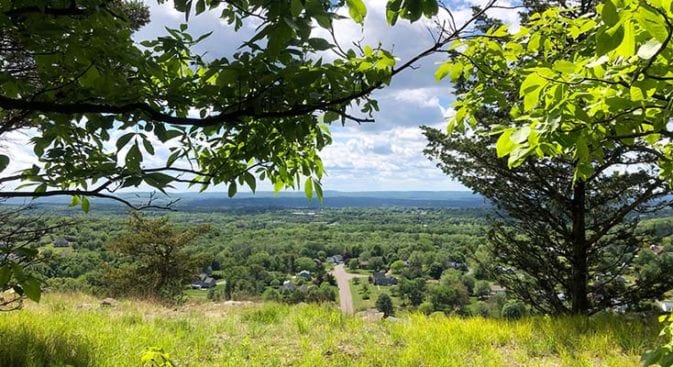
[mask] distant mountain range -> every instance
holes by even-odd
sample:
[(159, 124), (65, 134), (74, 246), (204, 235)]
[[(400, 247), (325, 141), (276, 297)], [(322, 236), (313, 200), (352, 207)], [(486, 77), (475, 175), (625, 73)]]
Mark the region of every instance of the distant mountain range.
[[(169, 197), (161, 195), (156, 203), (160, 204), (173, 200), (179, 199), (173, 206), (176, 210), (190, 212), (208, 212), (227, 211), (233, 209), (286, 209), (290, 208), (313, 209), (321, 207), (328, 208), (380, 208), (391, 207), (414, 208), (487, 208), (491, 206), (482, 196), (465, 191), (395, 191), (353, 192), (325, 191), (322, 204), (315, 198), (310, 201), (300, 192), (287, 192), (275, 193), (271, 192), (239, 193), (233, 198), (228, 198), (226, 193), (213, 192), (195, 193), (171, 193)], [(70, 202), (70, 197), (56, 197), (42, 198), (32, 203), (39, 207), (67, 207)], [(123, 205), (115, 201), (93, 198), (91, 204), (94, 210), (126, 209)], [(118, 196), (137, 204), (146, 202), (150, 193), (123, 193)], [(13, 204), (20, 204), (25, 201), (13, 199), (7, 203)]]

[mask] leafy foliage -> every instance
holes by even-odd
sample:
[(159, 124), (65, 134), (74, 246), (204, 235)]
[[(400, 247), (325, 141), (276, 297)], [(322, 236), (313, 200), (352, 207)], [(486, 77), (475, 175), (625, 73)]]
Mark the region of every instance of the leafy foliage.
[[(220, 57), (206, 57), (194, 50), (211, 34), (192, 35), (185, 23), (155, 39), (135, 41), (132, 33), (148, 21), (147, 8), (136, 2), (97, 0), (75, 2), (22, 0), (7, 3), (0, 8), (0, 55), (5, 61), (0, 69), (0, 136), (12, 132), (27, 132), (37, 164), (18, 168), (19, 172), (8, 172), (9, 163), (21, 164), (6, 151), (0, 151), (0, 197), (74, 196), (72, 203), (88, 211), (91, 196), (113, 198), (135, 207), (158, 206), (150, 202), (139, 206), (113, 194), (119, 189), (147, 185), (163, 192), (178, 182), (205, 189), (213, 185), (227, 185), (231, 197), (244, 185), (255, 191), (258, 181), (270, 180), (276, 190), (303, 187), (307, 197), (322, 196), (323, 163), (317, 152), (331, 142), (327, 124), (338, 120), (369, 121), (379, 105), (368, 94), (390, 83), (392, 77), (459, 34), (461, 30), (442, 34), (436, 45), (398, 67), (392, 53), (380, 47), (359, 46), (346, 49), (316, 35), (316, 27), (332, 33), (339, 9), (346, 6), (351, 19), (362, 24), (368, 12), (362, 0), (287, 0), (279, 1), (253, 0), (177, 0), (172, 6), (186, 16), (217, 12), (233, 33), (254, 23), (257, 33)], [(389, 0), (388, 9), (391, 25), (399, 18), (414, 21), (438, 13), (436, 0)], [(351, 107), (360, 110), (361, 117), (346, 113)], [(158, 163), (156, 156), (168, 157)]]
[(375, 304), (378, 311), (383, 312), (384, 317), (388, 317), (394, 315), (394, 308), (391, 297), (386, 293), (381, 293), (378, 297)]
[(38, 261), (38, 251), (36, 247), (43, 236), (55, 230), (63, 224), (48, 224), (43, 218), (33, 216), (29, 214), (30, 207), (2, 207), (0, 211), (0, 311), (14, 310), (21, 307), (25, 298), (38, 302), (41, 297), (41, 280), (32, 272), (27, 269)]
[(129, 219), (128, 231), (110, 243), (109, 249), (117, 255), (116, 267), (109, 267), (105, 277), (108, 291), (115, 295), (129, 295), (161, 300), (169, 302), (180, 301), (184, 286), (195, 278), (204, 261), (201, 257), (189, 253), (185, 250), (186, 246), (209, 230), (208, 226), (197, 226), (184, 231), (178, 230), (170, 225), (167, 218), (151, 219), (144, 218), (140, 213), (132, 213)]
[(668, 181), (673, 175), (670, 136), (667, 126), (671, 116), (670, 97), (672, 87), (670, 69), (673, 47), (670, 42), (673, 31), (673, 14), (668, 1), (606, 0), (593, 8), (571, 9), (553, 7), (529, 17), (518, 31), (510, 34), (506, 26), (492, 28), (484, 36), (455, 42), (450, 51), (461, 57), (440, 66), (439, 78), (449, 75), (452, 80), (471, 79), (478, 87), (464, 93), (455, 104), (456, 114), (450, 123), (450, 130), (477, 126), (479, 106), (487, 105), (509, 117), (509, 123), (491, 126), (480, 133), (497, 135), (496, 151), (499, 157), (507, 157), (510, 168), (521, 165), (527, 157), (560, 156), (573, 157), (575, 179), (587, 179), (593, 175), (596, 167), (593, 163), (605, 161), (609, 151), (622, 146), (649, 152), (658, 158), (659, 174)]
[[(646, 139), (609, 139), (609, 130), (620, 126), (604, 120), (607, 130), (598, 119), (608, 115), (590, 97), (590, 93), (603, 96), (617, 107), (621, 98), (592, 82), (591, 77), (620, 80), (621, 76), (602, 69), (604, 64), (583, 68), (581, 55), (595, 43), (592, 34), (600, 22), (590, 11), (591, 4), (583, 1), (578, 8), (560, 9), (545, 1), (530, 1), (526, 4), (543, 12), (538, 14), (523, 13), (526, 24), (518, 33), (510, 34), (506, 27), (486, 19), (480, 27), (486, 34), (454, 44), (451, 50), (458, 58), (443, 65), (437, 70), (437, 77), (450, 76), (460, 93), (448, 135), (432, 128), (424, 131), (430, 142), (426, 152), (447, 173), (488, 198), (502, 211), (504, 224), (494, 226), (489, 235), (491, 256), (498, 265), (494, 270), (500, 282), (519, 297), (543, 312), (594, 312), (618, 304), (634, 306), (641, 300), (658, 297), (670, 287), (672, 279), (665, 272), (651, 269), (644, 273), (636, 258), (649, 256), (650, 237), (636, 230), (637, 213), (651, 213), (668, 205), (669, 183), (656, 172), (662, 163), (661, 156)], [(564, 75), (576, 71), (587, 79), (567, 79)], [(665, 268), (670, 259), (661, 257), (656, 260)], [(600, 131), (604, 132), (586, 139), (583, 134)], [(564, 135), (561, 143), (554, 142), (555, 134)], [(594, 86), (584, 91), (585, 82)]]

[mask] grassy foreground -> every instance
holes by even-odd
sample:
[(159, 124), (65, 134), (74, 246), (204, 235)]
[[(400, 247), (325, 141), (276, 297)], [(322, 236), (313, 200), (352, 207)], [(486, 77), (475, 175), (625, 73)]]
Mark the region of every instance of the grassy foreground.
[(412, 315), (395, 321), (372, 322), (341, 314), (335, 307), (303, 305), (291, 306), (272, 304), (249, 306), (226, 306), (209, 303), (186, 305), (174, 310), (147, 303), (127, 301), (113, 307), (101, 308), (96, 299), (81, 295), (48, 294), (39, 305), (29, 304), (25, 310), (0, 314), (0, 366), (138, 366), (143, 351), (150, 347), (162, 347), (179, 366), (638, 366), (639, 355), (654, 343), (659, 327), (654, 320), (648, 321), (605, 315), (589, 319), (536, 317), (514, 322), (476, 318), (466, 319)]

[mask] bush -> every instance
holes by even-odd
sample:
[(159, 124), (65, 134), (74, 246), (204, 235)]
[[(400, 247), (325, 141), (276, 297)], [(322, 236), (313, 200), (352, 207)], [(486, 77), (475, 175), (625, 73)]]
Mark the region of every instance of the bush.
[(487, 303), (482, 301), (478, 301), (474, 306), (473, 311), (473, 316), (489, 317), (491, 313), (491, 309)]
[(381, 293), (376, 301), (376, 306), (377, 310), (384, 313), (384, 317), (388, 317), (394, 314), (394, 309), (391, 297), (387, 294), (385, 293)]
[(426, 315), (430, 315), (434, 310), (432, 303), (425, 301), (427, 302), (423, 302), (418, 308), (418, 311)]
[(514, 320), (519, 319), (524, 316), (525, 316), (526, 312), (526, 308), (524, 304), (518, 301), (511, 300), (506, 302), (502, 309), (501, 313), (502, 317), (510, 320)]
[(273, 288), (268, 288), (263, 292), (262, 297), (263, 301), (273, 302), (280, 302), (281, 300), (281, 296), (279, 291)]

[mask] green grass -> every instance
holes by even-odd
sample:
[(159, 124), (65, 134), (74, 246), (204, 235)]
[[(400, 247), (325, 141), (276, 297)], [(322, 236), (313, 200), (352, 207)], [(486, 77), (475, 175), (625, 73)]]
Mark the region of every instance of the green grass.
[(224, 284), (217, 284), (214, 288), (206, 289), (192, 289), (190, 288), (185, 290), (184, 293), (188, 300), (192, 300), (196, 301), (201, 300), (207, 300), (207, 296), (210, 289), (214, 289), (217, 292), (222, 292), (224, 289)]
[[(394, 297), (391, 291), (391, 286), (376, 286), (368, 283), (367, 278), (360, 278), (360, 284), (355, 285), (352, 280), (349, 283), (351, 291), (354, 309), (356, 312), (374, 308), (376, 301), (381, 293), (388, 293), (392, 300), (393, 304), (396, 308), (400, 305), (401, 301), (398, 297)], [(361, 289), (363, 283), (367, 283), (369, 291), (369, 299), (365, 300), (362, 293)]]
[(367, 275), (368, 276), (372, 275), (372, 271), (365, 269), (350, 269), (347, 267), (344, 268), (347, 273), (363, 275)]
[(231, 307), (210, 303), (190, 304), (174, 309), (147, 303), (124, 301), (115, 307), (101, 308), (95, 299), (79, 295), (47, 294), (40, 305), (29, 304), (25, 310), (0, 314), (0, 366), (138, 366), (143, 351), (150, 347), (162, 347), (179, 366), (477, 366), (639, 366), (639, 355), (654, 343), (658, 330), (656, 321), (607, 315), (591, 318), (562, 318), (534, 317), (515, 322), (476, 318), (469, 319), (404, 315), (397, 321), (367, 321), (342, 314), (333, 306), (298, 305), (292, 306), (273, 304)]

